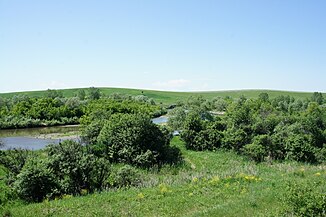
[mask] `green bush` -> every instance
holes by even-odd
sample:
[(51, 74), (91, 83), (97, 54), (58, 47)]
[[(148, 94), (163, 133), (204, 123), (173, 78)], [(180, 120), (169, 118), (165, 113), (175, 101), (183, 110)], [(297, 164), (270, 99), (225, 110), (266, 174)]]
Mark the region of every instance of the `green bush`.
[(245, 154), (255, 161), (259, 162), (263, 161), (266, 156), (267, 158), (268, 152), (268, 151), (270, 148), (272, 142), (271, 141), (271, 137), (270, 139), (269, 135), (260, 135), (253, 138), (253, 142), (250, 144), (245, 145), (243, 149), (244, 154)]
[(85, 147), (78, 143), (73, 141), (68, 140), (61, 143), (48, 146), (47, 149), (49, 161), (49, 166), (59, 181), (60, 189), (60, 194), (70, 194), (77, 195), (81, 194), (82, 190), (86, 190), (91, 192), (95, 190), (101, 189), (106, 187), (105, 183), (109, 173), (109, 165), (108, 161), (97, 157), (95, 155), (87, 153), (87, 151)]
[(122, 167), (111, 173), (109, 178), (110, 182), (110, 185), (113, 187), (119, 187), (117, 188), (125, 187), (136, 186), (141, 183), (140, 179), (140, 175), (137, 171), (136, 169), (131, 166), (127, 165), (126, 165)]
[[(105, 153), (107, 158), (112, 162), (118, 162), (145, 167), (149, 167), (155, 164), (162, 164), (171, 161), (172, 157), (167, 155), (171, 148), (169, 145), (171, 137), (168, 131), (162, 131), (159, 126), (153, 123), (152, 122), (149, 116), (138, 114), (115, 114), (107, 121), (101, 131), (97, 141), (100, 148), (96, 148), (101, 150)], [(174, 158), (178, 160), (179, 155)]]
[(316, 158), (319, 163), (325, 163), (326, 161), (326, 144), (324, 144), (323, 148), (319, 149), (316, 149), (315, 154)]
[(203, 130), (203, 122), (201, 119), (200, 115), (195, 113), (191, 113), (189, 114), (188, 114), (185, 120), (183, 130), (181, 133), (181, 137), (182, 139), (185, 143), (187, 149), (189, 149), (196, 150), (196, 146), (195, 139), (198, 133)]
[(308, 162), (316, 162), (316, 158), (315, 154), (316, 150), (311, 144), (311, 139), (309, 136), (305, 135), (295, 134), (296, 135), (292, 135), (287, 138), (285, 143), (286, 159), (299, 161)]
[(14, 183), (14, 188), (17, 192), (19, 196), (23, 199), (28, 201), (39, 202), (47, 197), (51, 197), (58, 187), (58, 184), (56, 178), (53, 173), (51, 169), (49, 169), (47, 163), (43, 160), (35, 158), (30, 158), (24, 166), (21, 171), (17, 177), (16, 181)]
[(224, 133), (223, 147), (225, 148), (234, 150), (239, 152), (243, 147), (245, 145), (249, 143), (250, 141), (248, 134), (242, 129), (233, 127), (234, 128), (228, 128)]
[(286, 215), (302, 216), (303, 217), (326, 216), (326, 196), (325, 192), (317, 191), (321, 189), (316, 190), (316, 186), (318, 186), (318, 183), (313, 183), (301, 185), (295, 183), (291, 183), (287, 188), (287, 193), (284, 198), (283, 201), (286, 207)]
[(27, 160), (32, 154), (32, 152), (24, 149), (11, 149), (13, 150), (0, 151), (0, 164), (2, 164), (8, 171), (14, 175), (20, 174), (19, 173), (25, 164)]
[(14, 190), (10, 187), (1, 183), (0, 184), (0, 207), (8, 203), (9, 202), (14, 200), (17, 199), (17, 195)]

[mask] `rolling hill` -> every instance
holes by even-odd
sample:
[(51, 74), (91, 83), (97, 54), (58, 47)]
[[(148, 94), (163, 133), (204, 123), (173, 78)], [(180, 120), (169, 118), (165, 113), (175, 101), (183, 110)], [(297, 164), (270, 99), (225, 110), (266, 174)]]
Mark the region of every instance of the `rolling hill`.
[[(100, 87), (101, 93), (108, 95), (115, 93), (127, 94), (135, 96), (138, 95), (144, 95), (150, 98), (152, 98), (158, 103), (169, 104), (174, 103), (180, 100), (183, 100), (190, 96), (196, 96), (200, 95), (207, 99), (211, 99), (215, 97), (224, 97), (229, 96), (234, 98), (238, 98), (239, 96), (243, 95), (249, 98), (253, 98), (258, 97), (259, 94), (263, 92), (268, 93), (271, 98), (276, 97), (280, 95), (288, 95), (292, 97), (297, 98), (303, 99), (311, 97), (312, 92), (281, 91), (279, 90), (239, 90), (217, 91), (188, 92), (159, 91), (155, 90), (134, 89), (122, 88)], [(6, 98), (24, 94), (28, 96), (35, 97), (44, 96), (46, 93), (46, 89), (41, 91), (32, 91), (18, 92), (4, 93), (0, 93), (0, 97)], [(62, 92), (65, 97), (71, 97), (75, 95), (79, 89), (84, 89), (86, 92), (88, 88), (75, 88), (71, 89), (61, 89), (57, 91)], [(326, 93), (323, 93), (324, 97), (326, 97)]]

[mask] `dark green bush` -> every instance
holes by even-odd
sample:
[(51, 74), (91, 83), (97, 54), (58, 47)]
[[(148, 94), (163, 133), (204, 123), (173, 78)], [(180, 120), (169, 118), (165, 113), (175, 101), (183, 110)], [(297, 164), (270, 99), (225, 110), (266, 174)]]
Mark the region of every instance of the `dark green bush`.
[(326, 161), (326, 144), (324, 144), (323, 148), (319, 149), (317, 149), (315, 150), (315, 154), (316, 158), (319, 163), (325, 163)]
[(191, 149), (196, 150), (196, 148), (195, 139), (199, 132), (203, 130), (203, 122), (201, 119), (200, 115), (196, 113), (191, 113), (189, 114), (188, 114), (185, 120), (183, 130), (181, 133), (181, 137), (182, 139), (185, 143), (187, 149)]
[(270, 157), (272, 156), (271, 152), (273, 152), (273, 148), (272, 141), (269, 135), (259, 135), (254, 137), (252, 143), (250, 144), (245, 145), (243, 149), (244, 154), (245, 154), (255, 161), (259, 162), (263, 161), (265, 157), (269, 156)]
[[(138, 114), (115, 114), (107, 121), (101, 131), (97, 141), (100, 149), (105, 153), (107, 158), (112, 162), (120, 162), (145, 167), (149, 167), (155, 164), (160, 164), (169, 162), (173, 159), (172, 156), (167, 156), (171, 148), (169, 145), (171, 137), (168, 131), (162, 131), (159, 126), (153, 123), (152, 122), (149, 116)], [(179, 156), (175, 156), (176, 161)]]
[(250, 143), (250, 139), (248, 135), (243, 129), (233, 128), (228, 128), (224, 133), (223, 147), (225, 148), (234, 150), (239, 152), (243, 147), (245, 145), (249, 143)]
[(0, 164), (2, 164), (8, 171), (14, 175), (17, 175), (21, 170), (25, 164), (27, 160), (32, 154), (32, 152), (24, 149), (11, 149), (13, 150), (0, 151)]
[(286, 155), (286, 159), (299, 161), (308, 162), (316, 162), (316, 158), (315, 154), (316, 150), (311, 144), (311, 139), (309, 136), (305, 135), (296, 134), (289, 136), (286, 140), (285, 147)]
[(49, 166), (59, 181), (60, 189), (60, 194), (70, 194), (77, 195), (81, 194), (82, 190), (86, 190), (91, 192), (95, 190), (99, 190), (105, 188), (106, 177), (107, 178), (109, 174), (109, 165), (108, 161), (97, 157), (95, 155), (87, 153), (86, 148), (80, 144), (76, 142), (68, 140), (56, 145), (50, 145), (47, 149), (49, 161)]
[(28, 201), (39, 202), (47, 197), (51, 197), (55, 193), (58, 186), (57, 180), (52, 170), (48, 168), (47, 162), (43, 160), (35, 158), (30, 158), (24, 166), (21, 171), (17, 177), (16, 181), (14, 183), (14, 188), (17, 192), (19, 196), (23, 199)]

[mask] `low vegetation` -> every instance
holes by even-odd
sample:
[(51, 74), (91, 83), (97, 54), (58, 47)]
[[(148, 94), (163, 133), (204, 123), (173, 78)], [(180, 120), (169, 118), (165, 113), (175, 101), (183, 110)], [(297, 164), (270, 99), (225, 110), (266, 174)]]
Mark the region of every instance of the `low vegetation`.
[[(326, 216), (326, 197), (326, 110), (325, 101), (322, 94), (316, 93), (304, 100), (283, 96), (272, 98), (265, 92), (255, 99), (240, 97), (236, 99), (230, 97), (208, 100), (203, 97), (194, 96), (176, 104), (169, 112), (169, 120), (166, 126), (160, 126), (152, 123), (151, 118), (166, 111), (144, 96), (133, 97), (122, 95), (102, 96), (98, 89), (93, 88), (88, 91), (93, 94), (95, 98), (83, 99), (88, 95), (82, 91), (78, 92), (80, 100), (85, 101), (81, 110), (83, 114), (77, 119), (81, 125), (81, 132), (83, 144), (72, 141), (65, 141), (38, 151), (16, 150), (0, 151), (0, 211), (5, 216), (42, 216), (46, 215), (63, 216), (118, 216), (238, 216), (240, 212), (242, 216)], [(171, 136), (174, 131), (179, 131), (180, 136)], [(32, 100), (53, 99), (51, 97)], [(56, 94), (54, 90), (48, 94)]]

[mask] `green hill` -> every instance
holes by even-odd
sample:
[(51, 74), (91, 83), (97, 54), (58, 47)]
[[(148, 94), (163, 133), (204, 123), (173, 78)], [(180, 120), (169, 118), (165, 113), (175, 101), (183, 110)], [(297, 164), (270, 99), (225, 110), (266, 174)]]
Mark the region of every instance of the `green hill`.
[[(103, 94), (108, 95), (115, 93), (127, 94), (135, 96), (143, 94), (144, 95), (154, 99), (156, 102), (165, 104), (174, 103), (180, 100), (183, 100), (191, 95), (196, 96), (200, 95), (207, 99), (211, 99), (218, 96), (223, 97), (229, 96), (234, 98), (238, 98), (239, 96), (243, 95), (249, 98), (253, 98), (257, 97), (260, 93), (264, 92), (268, 93), (271, 98), (281, 95), (288, 95), (292, 97), (303, 99), (311, 97), (312, 92), (300, 92), (290, 91), (268, 90), (240, 90), (218, 91), (213, 91), (191, 92), (179, 92), (165, 91), (147, 90), (139, 89), (117, 88), (112, 88), (102, 87), (98, 89), (100, 89)], [(25, 95), (34, 97), (45, 96), (46, 90), (41, 91), (34, 91), (18, 92), (4, 93), (0, 93), (0, 97), (12, 97), (16, 95), (25, 94)], [(86, 90), (89, 88), (76, 88), (72, 89), (61, 89), (57, 91), (62, 92), (65, 97), (71, 97), (75, 95), (78, 90), (82, 89)], [(326, 97), (326, 93), (323, 93), (324, 97)]]

